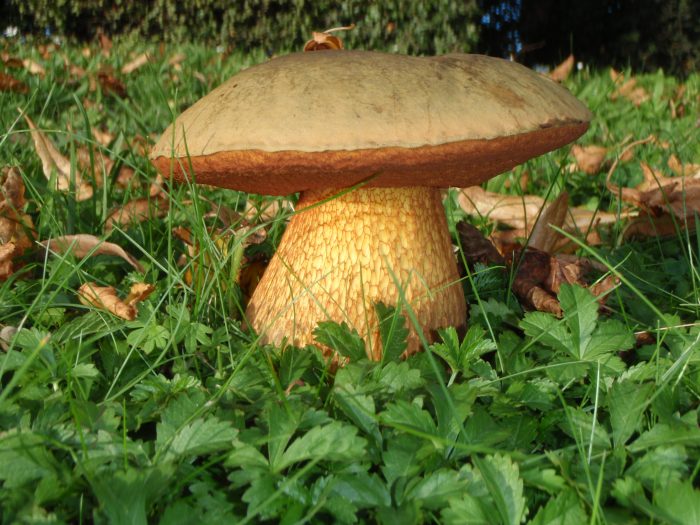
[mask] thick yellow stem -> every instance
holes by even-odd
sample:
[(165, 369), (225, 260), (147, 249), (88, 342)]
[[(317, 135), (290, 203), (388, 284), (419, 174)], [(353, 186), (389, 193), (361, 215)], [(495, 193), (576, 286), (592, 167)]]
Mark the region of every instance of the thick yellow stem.
[[(261, 337), (262, 342), (280, 344), (285, 337), (288, 342), (300, 346), (314, 342), (312, 333), (318, 322), (328, 320), (348, 323), (365, 339), (370, 357), (378, 360), (382, 355), (374, 303), (381, 302), (390, 305), (398, 304), (401, 296), (410, 304), (428, 340), (433, 340), (435, 329), (448, 326), (463, 326), (466, 321), (466, 307), (438, 188), (413, 188), (359, 188), (336, 197), (337, 191), (309, 191), (302, 194), (297, 209), (274, 256), (253, 295), (247, 309), (248, 320)], [(421, 344), (409, 320), (409, 353), (417, 351)]]

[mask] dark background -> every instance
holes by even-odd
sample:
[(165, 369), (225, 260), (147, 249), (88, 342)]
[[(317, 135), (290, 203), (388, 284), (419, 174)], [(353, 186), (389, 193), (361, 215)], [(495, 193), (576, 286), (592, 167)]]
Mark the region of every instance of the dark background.
[(359, 49), (375, 49), (414, 54), (434, 54), (455, 51), (481, 52), (496, 56), (509, 56), (528, 64), (555, 64), (571, 53), (585, 63), (600, 66), (631, 67), (639, 72), (662, 68), (668, 72), (683, 76), (697, 70), (700, 63), (700, 0), (463, 0), (393, 0), (378, 2), (351, 0), (120, 0), (2, 0), (0, 7), (1, 30), (10, 25), (16, 25), (22, 34), (55, 35), (89, 41), (100, 31), (110, 35), (135, 34), (158, 40), (199, 40), (233, 49), (249, 50), (261, 48), (269, 54), (286, 52), (300, 48), (311, 32), (356, 22), (357, 29), (343, 35), (348, 47)]

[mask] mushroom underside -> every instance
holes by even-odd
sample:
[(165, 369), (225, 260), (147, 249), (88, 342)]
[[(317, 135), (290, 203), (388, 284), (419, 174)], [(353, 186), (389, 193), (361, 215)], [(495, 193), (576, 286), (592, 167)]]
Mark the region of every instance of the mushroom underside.
[(378, 321), (374, 305), (379, 303), (410, 306), (420, 327), (408, 323), (409, 332), (407, 353), (419, 351), (421, 344), (417, 328), (431, 341), (437, 329), (448, 326), (462, 327), (466, 321), (466, 304), (457, 269), (439, 189), (422, 187), (404, 188), (358, 188), (350, 190), (313, 190), (302, 193), (295, 213), (290, 222), (276, 253), (251, 298), (246, 311), (248, 321), (257, 332), (262, 343), (305, 345), (314, 343), (313, 332), (319, 322), (329, 320), (346, 323), (364, 338), (369, 358), (380, 359), (382, 352)]

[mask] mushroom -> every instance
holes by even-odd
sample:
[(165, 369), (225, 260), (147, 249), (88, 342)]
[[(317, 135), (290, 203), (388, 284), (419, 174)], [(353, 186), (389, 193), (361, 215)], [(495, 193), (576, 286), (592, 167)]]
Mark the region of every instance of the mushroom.
[[(247, 306), (247, 319), (264, 343), (313, 344), (313, 331), (321, 320), (345, 322), (365, 339), (370, 357), (379, 359), (382, 352), (374, 303), (409, 305), (422, 332), (431, 341), (437, 328), (466, 324), (466, 306), (439, 188), (476, 185), (531, 158), (567, 144), (586, 131), (591, 116), (587, 108), (560, 85), (516, 63), (478, 55), (455, 54), (428, 58), (360, 51), (291, 54), (242, 71), (183, 112), (163, 134), (150, 156), (160, 173), (184, 180), (262, 194), (285, 195), (300, 191), (299, 203), (275, 254)], [(409, 327), (409, 354), (421, 346), (415, 325)]]

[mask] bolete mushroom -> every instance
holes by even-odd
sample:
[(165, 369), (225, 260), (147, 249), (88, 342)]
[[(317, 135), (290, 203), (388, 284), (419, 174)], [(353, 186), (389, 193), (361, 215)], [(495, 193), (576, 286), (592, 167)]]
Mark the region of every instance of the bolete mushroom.
[[(374, 303), (396, 304), (405, 299), (429, 340), (437, 328), (466, 324), (466, 307), (439, 188), (478, 184), (529, 159), (573, 141), (586, 130), (591, 116), (587, 108), (560, 85), (518, 64), (486, 56), (458, 54), (427, 58), (360, 51), (336, 51), (290, 54), (240, 72), (181, 114), (153, 148), (151, 160), (164, 176), (173, 170), (175, 178), (262, 194), (283, 195), (301, 191), (297, 207), (277, 250), (247, 307), (247, 318), (264, 342), (305, 345), (313, 342), (313, 330), (321, 320), (345, 322), (367, 341), (372, 359), (382, 356)], [(421, 347), (414, 327), (409, 327), (409, 353)]]

